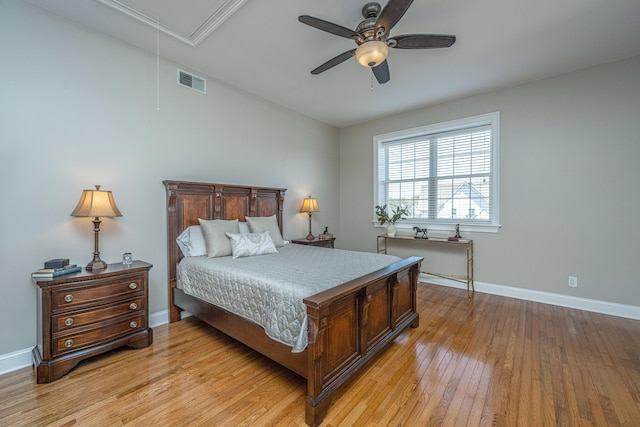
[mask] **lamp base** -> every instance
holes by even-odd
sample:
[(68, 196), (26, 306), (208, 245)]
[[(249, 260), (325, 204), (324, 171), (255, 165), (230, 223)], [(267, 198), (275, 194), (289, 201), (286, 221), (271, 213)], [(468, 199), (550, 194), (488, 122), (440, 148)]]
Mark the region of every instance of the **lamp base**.
[(90, 262), (89, 262), (85, 268), (88, 271), (93, 271), (97, 270), (106, 269), (107, 267), (107, 263), (103, 261), (98, 257), (99, 258), (95, 258)]
[(93, 221), (94, 225), (94, 245), (93, 260), (84, 268), (88, 271), (100, 270), (107, 268), (107, 263), (101, 260), (99, 256), (99, 235), (100, 229), (99, 227), (101, 222), (99, 217), (95, 217)]
[(314, 241), (314, 236), (312, 233), (311, 223), (311, 219), (312, 215), (311, 212), (308, 212), (309, 224), (309, 232), (307, 236), (306, 235), (306, 240), (312, 241), (313, 239)]

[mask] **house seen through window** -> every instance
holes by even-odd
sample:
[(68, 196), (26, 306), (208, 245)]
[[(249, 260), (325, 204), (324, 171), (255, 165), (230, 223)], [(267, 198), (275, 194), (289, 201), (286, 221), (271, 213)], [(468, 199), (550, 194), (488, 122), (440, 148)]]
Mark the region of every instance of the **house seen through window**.
[(448, 229), (453, 224), (467, 225), (469, 230), (498, 229), (498, 167), (499, 112), (373, 137), (376, 162), (375, 205), (400, 206), (409, 208), (408, 223), (432, 224), (434, 228)]

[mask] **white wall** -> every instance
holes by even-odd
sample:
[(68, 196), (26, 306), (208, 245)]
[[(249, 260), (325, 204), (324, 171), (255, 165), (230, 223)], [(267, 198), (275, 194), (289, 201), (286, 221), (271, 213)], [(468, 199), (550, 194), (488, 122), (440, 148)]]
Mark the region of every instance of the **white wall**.
[[(372, 140), (374, 135), (496, 111), (501, 112), (500, 161), (500, 217), (503, 228), (496, 234), (483, 233), (465, 234), (475, 240), (475, 273), (477, 281), (635, 306), (640, 307), (640, 291), (638, 287), (638, 253), (640, 200), (638, 186), (640, 182), (640, 57), (490, 93), (413, 111), (340, 130), (341, 191), (340, 198), (340, 237), (345, 249), (375, 250), (375, 236), (384, 230), (373, 227)], [(415, 252), (426, 256), (423, 270), (464, 273), (464, 260), (422, 249), (419, 244), (393, 250), (399, 256)], [(578, 288), (569, 288), (566, 281), (569, 275), (578, 277)], [(429, 90), (429, 84), (416, 90)]]
[(100, 237), (101, 258), (108, 262), (120, 262), (123, 251), (153, 264), (150, 280), (150, 312), (155, 313), (168, 309), (165, 196), (164, 179), (276, 186), (286, 188), (284, 238), (299, 238), (307, 235), (307, 215), (297, 213), (303, 197), (310, 194), (317, 198), (323, 211), (314, 215), (314, 232), (325, 226), (338, 228), (338, 131), (334, 128), (292, 112), (208, 78), (207, 96), (176, 85), (176, 64), (162, 59), (160, 66), (160, 111), (156, 109), (156, 56), (60, 18), (20, 1), (1, 1), (0, 8), (0, 170), (1, 229), (0, 252), (4, 280), (0, 281), (0, 355), (30, 349), (36, 342), (36, 288), (29, 275), (50, 258), (67, 257), (74, 263), (84, 265), (91, 260), (93, 249), (93, 226), (90, 219), (69, 217), (83, 190), (98, 184), (111, 191), (124, 217), (103, 219)]

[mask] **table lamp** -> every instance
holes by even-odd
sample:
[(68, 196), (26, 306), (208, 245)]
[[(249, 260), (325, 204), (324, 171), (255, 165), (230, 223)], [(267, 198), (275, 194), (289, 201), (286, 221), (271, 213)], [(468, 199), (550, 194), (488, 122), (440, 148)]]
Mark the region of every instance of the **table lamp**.
[(309, 221), (309, 233), (306, 237), (307, 240), (314, 240), (314, 236), (312, 233), (311, 222), (312, 212), (320, 212), (316, 199), (309, 196), (303, 200), (302, 206), (300, 210), (301, 213), (308, 213)]
[(95, 190), (84, 190), (76, 207), (70, 215), (78, 217), (94, 217), (93, 221), (94, 225), (95, 247), (93, 255), (93, 259), (86, 267), (86, 271), (105, 269), (107, 266), (106, 262), (102, 261), (99, 256), (99, 247), (100, 217), (121, 217), (122, 215), (116, 205), (111, 191), (100, 190), (100, 185), (95, 185)]

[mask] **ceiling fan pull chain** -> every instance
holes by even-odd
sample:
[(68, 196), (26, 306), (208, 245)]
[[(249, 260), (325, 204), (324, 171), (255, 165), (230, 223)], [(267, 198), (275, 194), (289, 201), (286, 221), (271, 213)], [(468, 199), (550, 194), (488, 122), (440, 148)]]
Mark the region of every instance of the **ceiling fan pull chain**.
[(371, 74), (370, 91), (373, 92), (374, 90), (374, 75), (373, 70), (374, 69), (370, 68)]
[(160, 109), (160, 84), (159, 80), (160, 76), (160, 49), (159, 18), (159, 14), (156, 17), (156, 101), (157, 105), (156, 106), (158, 112)]

